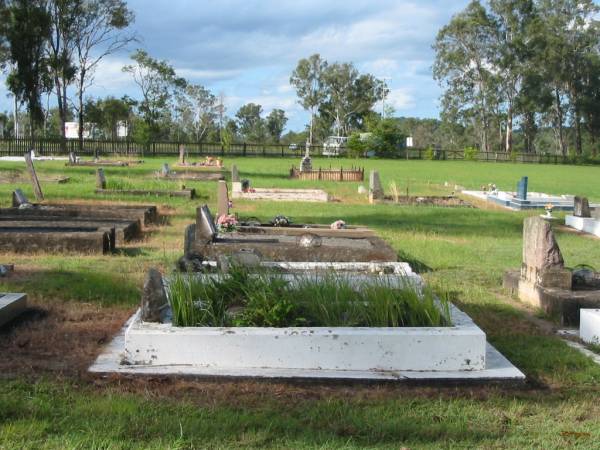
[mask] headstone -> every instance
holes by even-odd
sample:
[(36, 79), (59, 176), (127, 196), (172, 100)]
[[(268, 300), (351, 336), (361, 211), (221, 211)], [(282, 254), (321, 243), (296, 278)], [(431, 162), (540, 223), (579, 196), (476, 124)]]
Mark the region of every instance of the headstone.
[(578, 217), (587, 218), (591, 218), (591, 212), (588, 199), (585, 197), (574, 196), (574, 216)]
[(21, 189), (17, 189), (13, 192), (12, 197), (12, 206), (15, 207), (21, 207), (24, 205), (30, 205), (30, 203)]
[(570, 271), (564, 269), (564, 260), (551, 227), (550, 223), (537, 216), (533, 216), (525, 219), (523, 233), (523, 261), (521, 273), (521, 277), (528, 281), (544, 287), (556, 287), (570, 289), (572, 285), (572, 276)]
[(300, 165), (300, 171), (302, 172), (307, 171), (311, 171), (312, 169), (312, 161), (310, 157), (310, 145), (311, 144), (307, 143), (306, 148), (305, 155), (302, 159)]
[(151, 268), (148, 272), (144, 281), (141, 304), (141, 319), (145, 322), (161, 322), (162, 317), (166, 308), (168, 305), (168, 301), (161, 274), (157, 269)]
[(381, 183), (378, 171), (371, 170), (370, 174), (369, 185), (369, 199), (371, 203), (375, 200), (384, 198), (384, 192)]
[(97, 189), (102, 189), (102, 190), (106, 189), (107, 182), (105, 176), (104, 171), (101, 167), (96, 170), (96, 185)]
[(186, 152), (185, 147), (184, 145), (180, 145), (179, 148), (179, 164), (181, 165), (185, 165), (186, 161)]
[(164, 176), (168, 176), (170, 173), (170, 168), (168, 163), (164, 163), (162, 166), (161, 171), (161, 175)]
[(229, 202), (227, 182), (224, 180), (219, 180), (217, 188), (217, 213), (218, 217), (230, 214), (229, 213)]
[(200, 239), (206, 241), (214, 241), (217, 235), (217, 232), (213, 218), (207, 205), (203, 205), (203, 206), (197, 209), (196, 232), (196, 239)]
[(44, 197), (42, 191), (33, 163), (32, 157), (33, 151), (31, 152), (27, 152), (24, 156), (28, 171), (30, 175), (33, 188), (35, 196), (38, 201), (43, 201)]
[(232, 165), (231, 172), (231, 178), (232, 182), (240, 182), (240, 179), (238, 169), (236, 165)]
[(528, 176), (523, 176), (517, 185), (517, 192), (516, 197), (521, 200), (527, 200), (528, 186)]
[(191, 224), (186, 227), (184, 237), (184, 256), (189, 257), (193, 252), (193, 244), (196, 239), (196, 224)]
[(69, 164), (73, 165), (77, 164), (77, 158), (74, 152), (70, 152), (69, 155)]

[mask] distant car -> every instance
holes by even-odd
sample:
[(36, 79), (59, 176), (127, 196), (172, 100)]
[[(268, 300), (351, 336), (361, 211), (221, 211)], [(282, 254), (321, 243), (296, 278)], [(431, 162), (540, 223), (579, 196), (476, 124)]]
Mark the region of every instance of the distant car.
[(325, 156), (339, 156), (346, 152), (346, 145), (349, 138), (342, 136), (329, 136), (323, 144), (323, 150), (322, 154)]

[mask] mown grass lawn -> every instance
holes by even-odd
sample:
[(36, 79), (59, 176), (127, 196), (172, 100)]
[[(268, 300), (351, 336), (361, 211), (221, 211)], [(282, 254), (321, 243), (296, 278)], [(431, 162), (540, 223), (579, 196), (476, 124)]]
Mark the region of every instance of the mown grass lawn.
[[(280, 213), (291, 217), (297, 222), (329, 223), (339, 219), (372, 227), (439, 290), (444, 291), (484, 329), (490, 341), (529, 377), (526, 387), (448, 387), (299, 385), (240, 381), (98, 378), (71, 369), (75, 353), (85, 342), (70, 342), (73, 336), (85, 336), (84, 329), (94, 322), (94, 314), (125, 317), (137, 306), (143, 273), (152, 265), (168, 270), (183, 251), (183, 228), (193, 220), (195, 207), (204, 202), (214, 208), (217, 190), (214, 182), (184, 182), (187, 187), (195, 187), (204, 198), (196, 200), (130, 197), (101, 199), (161, 204), (170, 224), (156, 229), (141, 242), (135, 242), (113, 255), (0, 255), (0, 260), (17, 264), (17, 274), (0, 281), (0, 290), (28, 292), (33, 305), (49, 314), (0, 331), (0, 382), (0, 448), (315, 448), (599, 448), (600, 436), (600, 367), (567, 346), (549, 331), (552, 324), (501, 291), (501, 277), (504, 270), (519, 267), (521, 256), (521, 225), (524, 217), (540, 212), (517, 213), (497, 210), (370, 205), (357, 192), (358, 183), (300, 182), (286, 178), (293, 159), (225, 159), (226, 166), (236, 165), (255, 187), (321, 187), (341, 201), (325, 204), (294, 203), (236, 202), (234, 212), (267, 220)], [(314, 166), (362, 166), (380, 171), (386, 191), (391, 181), (412, 195), (451, 193), (457, 185), (472, 189), (491, 182), (503, 189), (513, 189), (520, 177), (528, 174), (531, 191), (578, 194), (600, 202), (600, 167), (448, 162), (316, 159)], [(47, 200), (96, 200), (94, 168), (66, 168), (63, 162), (41, 162), (36, 165), (40, 175), (68, 175), (71, 179), (66, 185), (44, 183)], [(154, 180), (151, 173), (169, 158), (155, 158), (139, 166), (105, 169), (109, 184), (153, 189), (178, 188), (180, 183)], [(600, 240), (560, 231), (556, 233), (568, 266), (585, 263), (600, 269)], [(37, 350), (27, 332), (33, 326), (39, 336), (52, 335), (61, 351)], [(82, 368), (88, 365), (110, 335), (86, 340)], [(63, 340), (55, 328), (53, 304), (67, 317)], [(14, 185), (0, 184), (0, 206), (8, 206)], [(0, 177), (5, 169), (24, 169), (24, 164), (0, 162)], [(32, 199), (32, 190), (27, 183), (19, 185)], [(20, 351), (29, 358), (17, 365)]]

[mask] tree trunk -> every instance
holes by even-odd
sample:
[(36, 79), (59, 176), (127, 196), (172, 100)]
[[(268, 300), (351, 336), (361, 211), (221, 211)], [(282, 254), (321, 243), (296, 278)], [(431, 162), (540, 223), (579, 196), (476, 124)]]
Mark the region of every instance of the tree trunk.
[(582, 148), (582, 142), (581, 123), (581, 119), (579, 109), (576, 105), (574, 111), (574, 120), (576, 139), (576, 154), (580, 156), (583, 154)]
[(506, 133), (505, 146), (506, 153), (512, 153), (513, 147), (513, 113), (512, 104), (510, 104), (507, 111)]
[(78, 113), (78, 124), (79, 128), (78, 131), (79, 151), (82, 152), (84, 145), (83, 135), (84, 129), (84, 118), (83, 95), (84, 85), (83, 85), (85, 78), (85, 69), (81, 67), (78, 90), (78, 104), (79, 108)]
[(567, 151), (565, 143), (564, 134), (563, 121), (564, 123), (564, 113), (561, 105), (559, 88), (555, 88), (555, 134), (557, 141), (558, 149), (563, 156), (567, 156)]

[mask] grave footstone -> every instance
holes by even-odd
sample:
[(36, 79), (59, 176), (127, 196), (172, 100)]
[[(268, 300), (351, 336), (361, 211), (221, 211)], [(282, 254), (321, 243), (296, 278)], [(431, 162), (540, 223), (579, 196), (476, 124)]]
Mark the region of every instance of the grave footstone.
[(525, 218), (523, 233), (523, 262), (521, 272), (521, 278), (537, 285), (545, 287), (554, 287), (566, 289), (571, 289), (572, 285), (572, 273), (564, 268), (564, 260), (551, 227), (550, 223), (537, 216)]
[(162, 322), (162, 317), (168, 304), (168, 301), (161, 274), (157, 269), (151, 268), (148, 272), (145, 279), (143, 289), (141, 305), (141, 319), (145, 322)]
[(43, 201), (44, 197), (42, 191), (33, 163), (33, 156), (32, 158), (33, 151), (27, 152), (24, 156), (29, 174), (30, 174), (31, 180), (33, 187), (34, 193), (38, 201)]
[(585, 197), (574, 196), (574, 216), (578, 217), (587, 218), (591, 218), (591, 212), (588, 199)]
[(31, 205), (24, 193), (23, 193), (21, 189), (17, 189), (13, 192), (12, 197), (12, 206), (15, 207), (20, 208), (29, 205)]
[(383, 199), (384, 197), (384, 192), (381, 183), (378, 171), (370, 171), (369, 186), (369, 199), (372, 204), (374, 200)]
[(106, 179), (103, 168), (98, 168), (96, 172), (96, 185), (97, 189), (106, 189), (107, 184)]
[(528, 176), (523, 176), (517, 185), (517, 192), (516, 197), (521, 200), (527, 200), (528, 186)]
[(218, 217), (230, 214), (229, 213), (229, 202), (227, 182), (224, 180), (218, 180), (217, 204), (217, 213)]
[(236, 165), (232, 165), (231, 174), (232, 172), (232, 182), (240, 182), (240, 179), (238, 169)]

